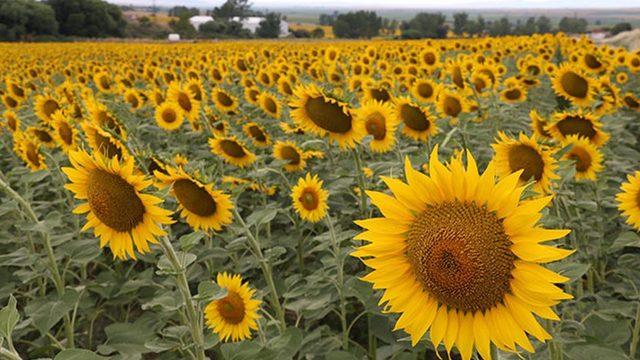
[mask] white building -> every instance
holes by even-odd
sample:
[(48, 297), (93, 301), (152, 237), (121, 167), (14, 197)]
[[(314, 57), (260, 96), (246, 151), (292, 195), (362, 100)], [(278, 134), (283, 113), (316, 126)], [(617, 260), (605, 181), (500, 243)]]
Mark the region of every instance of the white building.
[[(231, 18), (231, 22), (232, 21), (241, 23), (242, 27), (248, 30), (254, 35), (262, 20), (266, 19), (263, 17), (248, 17), (240, 19), (239, 17), (235, 17)], [(289, 31), (288, 22), (281, 20), (280, 23), (280, 37), (284, 37), (289, 35)]]
[(199, 30), (200, 26), (203, 24), (214, 20), (213, 17), (209, 16), (194, 16), (189, 19), (189, 21), (193, 27), (197, 30)]

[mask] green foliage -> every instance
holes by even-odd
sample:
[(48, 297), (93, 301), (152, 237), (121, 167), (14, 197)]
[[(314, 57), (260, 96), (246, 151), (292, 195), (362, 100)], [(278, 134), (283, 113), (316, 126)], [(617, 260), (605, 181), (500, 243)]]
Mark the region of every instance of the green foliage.
[(611, 35), (616, 35), (622, 32), (629, 31), (633, 30), (632, 29), (632, 27), (630, 23), (626, 22), (621, 22), (623, 23), (619, 23), (613, 26), (610, 31)]
[(185, 6), (175, 6), (168, 10), (168, 16), (183, 18), (184, 17), (188, 18), (199, 15), (200, 12), (198, 8), (189, 8)]
[(220, 6), (215, 8), (211, 11), (211, 15), (218, 20), (228, 21), (230, 18), (237, 17), (243, 18), (249, 16), (251, 13), (250, 9), (251, 5), (248, 0), (227, 0)]
[(247, 29), (243, 29), (241, 23), (232, 21), (213, 20), (215, 21), (210, 21), (201, 25), (199, 28), (198, 36), (204, 38), (248, 38), (252, 35)]
[(91, 37), (123, 37), (125, 34), (126, 21), (123, 19), (121, 9), (116, 5), (108, 3), (102, 0), (48, 0), (47, 2), (55, 12), (56, 19), (60, 25), (59, 32), (64, 35), (72, 36)]
[(312, 38), (324, 38), (325, 34), (325, 32), (323, 28), (317, 27), (312, 30), (310, 35), (311, 35)]
[(34, 35), (53, 35), (57, 33), (58, 29), (58, 25), (53, 10), (45, 4), (32, 0), (0, 0), (0, 40), (7, 40), (11, 41), (24, 39)]
[(587, 20), (582, 18), (577, 18), (563, 17), (560, 21), (558, 25), (558, 30), (562, 32), (569, 33), (582, 33), (586, 32), (588, 24)]
[(404, 22), (401, 26), (402, 34), (402, 38), (407, 39), (430, 38), (446, 38), (448, 27), (445, 23), (446, 19), (444, 15), (440, 13), (426, 13), (422, 12), (417, 14), (413, 19), (408, 22)]
[(371, 38), (378, 35), (382, 25), (382, 20), (375, 12), (362, 10), (355, 12), (350, 12), (338, 15), (332, 26), (334, 35), (338, 38)]
[(190, 22), (188, 17), (182, 17), (177, 20), (171, 20), (169, 25), (174, 32), (179, 34), (182, 38), (187, 39), (191, 39), (196, 37), (197, 31), (194, 27)]
[(280, 18), (280, 14), (271, 12), (271, 13), (266, 14), (264, 20), (261, 21), (258, 28), (256, 30), (256, 36), (260, 38), (277, 38), (280, 34), (280, 26), (281, 22)]

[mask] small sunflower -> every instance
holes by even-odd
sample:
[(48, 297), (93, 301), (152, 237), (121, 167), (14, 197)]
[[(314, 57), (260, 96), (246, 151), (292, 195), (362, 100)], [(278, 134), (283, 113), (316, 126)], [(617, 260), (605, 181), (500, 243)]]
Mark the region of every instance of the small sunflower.
[(260, 106), (263, 111), (273, 118), (280, 119), (281, 115), (281, 106), (276, 97), (267, 92), (262, 92), (259, 96), (258, 101)]
[(251, 152), (240, 142), (234, 137), (215, 137), (209, 139), (209, 145), (212, 152), (222, 158), (228, 163), (243, 168), (251, 164), (256, 160), (256, 156)]
[(183, 113), (182, 109), (179, 104), (175, 102), (171, 102), (167, 101), (158, 106), (155, 111), (155, 118), (157, 125), (166, 130), (172, 131), (178, 129), (184, 121)]
[(85, 201), (73, 210), (75, 214), (87, 213), (87, 222), (82, 231), (93, 228), (96, 236), (100, 238), (100, 247), (109, 246), (115, 257), (120, 259), (135, 258), (134, 246), (139, 253), (150, 252), (149, 243), (157, 243), (156, 236), (166, 235), (161, 225), (172, 223), (170, 212), (158, 206), (163, 200), (154, 196), (141, 192), (153, 183), (142, 175), (138, 175), (132, 158), (121, 161), (116, 158), (109, 159), (98, 153), (91, 155), (84, 151), (71, 151), (68, 156), (73, 167), (65, 167), (61, 170), (66, 174), (71, 182), (64, 187), (73, 192), (76, 198)]
[(457, 118), (461, 114), (468, 110), (468, 101), (462, 96), (458, 92), (454, 92), (449, 90), (444, 90), (439, 93), (437, 105), (439, 111), (442, 115), (446, 117)]
[(551, 181), (560, 177), (554, 172), (557, 168), (556, 160), (553, 157), (553, 152), (538, 143), (535, 135), (528, 137), (524, 133), (520, 133), (518, 139), (511, 138), (502, 132), (499, 132), (499, 140), (492, 146), (495, 152), (494, 161), (497, 175), (501, 177), (505, 177), (515, 172), (522, 171), (520, 175), (520, 184), (523, 185), (532, 179), (534, 182), (534, 189), (540, 193), (548, 193), (550, 189)]
[(20, 121), (18, 117), (14, 111), (10, 110), (6, 110), (3, 114), (7, 126), (12, 133), (17, 131), (20, 130)]
[(21, 132), (17, 131), (13, 133), (15, 148), (18, 154), (26, 164), (31, 171), (36, 171), (46, 169), (47, 167), (44, 156), (41, 151), (39, 141)]
[(56, 142), (54, 138), (51, 133), (49, 128), (32, 126), (26, 129), (26, 133), (47, 147), (52, 148), (56, 146)]
[(550, 133), (552, 137), (562, 143), (567, 136), (574, 135), (588, 139), (597, 146), (601, 146), (608, 141), (610, 135), (601, 129), (602, 125), (596, 116), (590, 113), (581, 111), (573, 112), (562, 112), (554, 114), (554, 121), (546, 126), (546, 130)]
[(182, 110), (184, 115), (188, 119), (196, 119), (199, 117), (200, 107), (200, 103), (195, 98), (195, 96), (191, 90), (186, 86), (182, 86), (176, 82), (172, 82), (168, 89), (167, 94), (166, 101), (170, 101), (178, 104)]
[(626, 222), (637, 230), (640, 230), (640, 171), (636, 171), (633, 175), (627, 175), (627, 181), (622, 184), (620, 188), (621, 192), (617, 194), (616, 199), (618, 203), (618, 208), (626, 218)]
[(130, 156), (125, 146), (117, 139), (107, 132), (96, 126), (88, 122), (83, 122), (81, 127), (86, 137), (87, 141), (93, 152), (101, 153), (108, 158), (117, 158), (121, 160)]
[(303, 220), (314, 223), (320, 221), (326, 216), (328, 208), (327, 200), (328, 198), (328, 192), (322, 188), (323, 181), (319, 179), (317, 175), (312, 175), (308, 173), (305, 178), (299, 178), (298, 183), (292, 189), (291, 195), (293, 206), (295, 210)]
[(206, 325), (224, 341), (239, 341), (251, 338), (251, 330), (258, 330), (257, 320), (259, 317), (258, 310), (262, 301), (254, 299), (255, 290), (249, 288), (248, 284), (242, 284), (242, 278), (238, 275), (231, 276), (225, 273), (218, 273), (216, 281), (218, 286), (226, 290), (227, 294), (224, 298), (210, 302), (204, 309)]
[(62, 111), (58, 110), (52, 115), (52, 119), (51, 124), (53, 129), (52, 136), (57, 143), (62, 149), (63, 151), (67, 153), (71, 150), (75, 150), (78, 146), (79, 142), (76, 128), (68, 121), (66, 117)]
[(366, 102), (358, 109), (354, 113), (356, 120), (362, 124), (367, 134), (373, 137), (369, 145), (372, 151), (380, 153), (390, 151), (396, 144), (395, 130), (397, 125), (397, 121), (391, 104), (373, 100)]
[(590, 180), (595, 181), (598, 173), (602, 170), (602, 155), (596, 146), (586, 138), (580, 137), (576, 135), (571, 135), (566, 137), (563, 142), (563, 146), (572, 146), (563, 156), (561, 159), (575, 161), (575, 168), (576, 172), (575, 176), (577, 180)]
[(219, 88), (217, 88), (212, 90), (211, 97), (216, 107), (220, 112), (227, 113), (235, 110), (238, 106), (238, 100), (233, 96), (227, 92)]
[(268, 133), (258, 124), (254, 122), (249, 122), (243, 126), (243, 131), (253, 142), (255, 146), (264, 147), (269, 146), (270, 142), (271, 142)]
[(403, 124), (402, 133), (411, 138), (421, 141), (425, 141), (431, 136), (437, 133), (438, 129), (435, 123), (435, 120), (429, 112), (427, 108), (419, 106), (407, 98), (399, 98), (395, 100), (395, 108), (394, 112), (396, 121)]
[(542, 139), (552, 139), (551, 134), (545, 129), (548, 124), (548, 120), (544, 118), (540, 115), (536, 109), (532, 109), (529, 114), (531, 121), (531, 128), (534, 134), (538, 137)]
[(160, 188), (171, 186), (171, 192), (178, 202), (181, 216), (185, 219), (188, 224), (196, 230), (200, 230), (207, 231), (211, 230), (220, 231), (222, 227), (232, 222), (232, 213), (233, 205), (229, 196), (220, 191), (214, 189), (211, 184), (204, 184), (194, 178), (188, 174), (181, 168), (166, 167), (166, 174), (157, 171), (153, 174), (158, 178)]
[(569, 64), (562, 64), (556, 71), (552, 80), (552, 86), (556, 94), (570, 101), (579, 106), (586, 106), (590, 105), (595, 89), (594, 81), (580, 68)]
[(276, 159), (279, 160), (285, 161), (284, 169), (289, 172), (293, 172), (303, 170), (306, 165), (306, 153), (300, 150), (300, 149), (294, 142), (290, 141), (279, 141), (275, 143), (273, 150), (273, 154)]
[(57, 111), (61, 109), (60, 103), (54, 98), (50, 95), (45, 94), (36, 96), (35, 101), (35, 112), (38, 117), (47, 124), (51, 122), (53, 114)]
[(500, 97), (502, 101), (509, 104), (513, 104), (522, 102), (526, 100), (527, 96), (527, 92), (525, 88), (518, 84), (519, 85), (513, 85), (506, 88), (500, 93)]
[(367, 193), (384, 216), (355, 222), (366, 230), (355, 238), (371, 242), (357, 249), (352, 255), (361, 258), (366, 265), (374, 270), (362, 279), (373, 284), (374, 289), (385, 289), (380, 302), (388, 312), (401, 313), (394, 329), (403, 329), (411, 336), (412, 344), (416, 346), (427, 330), (436, 349), (442, 342), (449, 353), (455, 344), (463, 360), (470, 360), (475, 347), (483, 359), (491, 359), (490, 343), (508, 352), (517, 352), (517, 345), (532, 353), (534, 349), (527, 336), (527, 332), (542, 341), (552, 338), (532, 315), (554, 320), (559, 319), (551, 308), (561, 301), (572, 297), (555, 284), (569, 280), (539, 265), (564, 258), (573, 252), (540, 243), (564, 237), (570, 231), (545, 229), (537, 225), (541, 210), (550, 202), (551, 196), (521, 202), (523, 187), (518, 186), (520, 173), (515, 173), (495, 183), (495, 166), (491, 162), (483, 174), (479, 173), (472, 155), (468, 151), (466, 169), (461, 158), (453, 158), (447, 166), (438, 161), (437, 145), (430, 157), (430, 176), (414, 170), (407, 159), (404, 166), (408, 183), (392, 178), (383, 178), (394, 196), (378, 192)]
[(411, 88), (411, 94), (417, 99), (421, 102), (425, 102), (429, 103), (434, 102), (437, 97), (441, 87), (440, 85), (428, 79), (422, 79), (414, 82)]

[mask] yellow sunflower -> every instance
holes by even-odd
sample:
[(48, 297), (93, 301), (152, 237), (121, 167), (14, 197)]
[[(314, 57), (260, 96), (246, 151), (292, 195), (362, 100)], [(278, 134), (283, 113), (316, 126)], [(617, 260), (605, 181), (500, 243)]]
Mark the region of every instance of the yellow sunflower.
[(233, 96), (227, 92), (219, 88), (217, 88), (212, 90), (211, 97), (217, 109), (223, 113), (227, 113), (235, 110), (238, 106), (238, 100)]
[(556, 160), (553, 157), (553, 152), (538, 143), (535, 135), (528, 137), (524, 133), (520, 133), (518, 139), (511, 138), (502, 132), (499, 132), (499, 140), (492, 146), (495, 152), (494, 160), (495, 164), (496, 172), (499, 177), (505, 177), (515, 172), (522, 171), (520, 175), (520, 185), (525, 185), (529, 180), (534, 180), (534, 189), (539, 193), (548, 193), (550, 189), (551, 181), (560, 177), (554, 172), (557, 168)]
[(278, 160), (285, 161), (284, 169), (289, 172), (293, 172), (303, 170), (306, 165), (306, 153), (301, 150), (294, 142), (290, 141), (279, 141), (275, 143), (273, 150), (273, 156)]
[(56, 146), (56, 142), (51, 133), (49, 128), (32, 126), (26, 129), (26, 133), (28, 134), (36, 140), (46, 146), (52, 148)]
[(551, 134), (545, 129), (548, 124), (548, 120), (544, 118), (540, 115), (536, 109), (532, 109), (529, 114), (531, 121), (531, 128), (533, 132), (538, 138), (547, 139), (552, 139)]
[(158, 206), (163, 200), (154, 196), (141, 192), (153, 183), (142, 175), (137, 174), (132, 157), (120, 162), (117, 158), (108, 159), (99, 153), (91, 155), (84, 151), (70, 151), (69, 158), (73, 167), (65, 167), (61, 170), (66, 174), (71, 182), (64, 187), (73, 192), (78, 200), (87, 200), (74, 209), (75, 214), (87, 213), (87, 222), (82, 231), (93, 228), (96, 236), (100, 238), (100, 247), (109, 245), (114, 256), (120, 259), (135, 258), (134, 246), (139, 253), (150, 252), (149, 243), (157, 243), (156, 236), (166, 236), (161, 224), (171, 224), (170, 212)]
[(267, 92), (262, 92), (259, 96), (258, 101), (260, 106), (263, 111), (273, 118), (280, 119), (281, 115), (281, 106), (276, 97)]
[(3, 114), (7, 126), (12, 133), (17, 131), (20, 130), (20, 121), (18, 117), (14, 111), (10, 110), (6, 110)]
[(171, 192), (178, 202), (180, 213), (187, 223), (196, 230), (200, 230), (207, 231), (211, 230), (220, 231), (222, 227), (232, 222), (232, 213), (233, 205), (229, 196), (220, 191), (214, 189), (212, 184), (204, 184), (194, 178), (188, 174), (181, 168), (165, 167), (166, 174), (156, 170), (154, 174), (159, 180), (158, 185), (163, 188), (171, 185)]
[(185, 86), (181, 86), (178, 82), (172, 82), (169, 87), (167, 93), (166, 101), (169, 101), (177, 103), (183, 111), (183, 115), (188, 119), (196, 120), (199, 116), (200, 107), (200, 103), (195, 99), (195, 95), (193, 93), (189, 88)]
[(255, 146), (264, 147), (268, 146), (271, 142), (268, 133), (258, 124), (254, 122), (250, 122), (243, 125), (243, 131), (253, 142)]
[(527, 96), (527, 92), (525, 88), (518, 84), (519, 85), (513, 85), (506, 88), (500, 93), (500, 97), (502, 101), (509, 104), (513, 104), (522, 102), (526, 100)]
[(358, 109), (354, 113), (356, 121), (360, 122), (364, 128), (367, 134), (373, 137), (369, 145), (372, 151), (382, 153), (389, 151), (394, 147), (396, 142), (395, 131), (397, 124), (396, 116), (394, 116), (394, 110), (391, 104), (373, 100), (366, 102)]
[(215, 137), (209, 139), (209, 145), (212, 152), (213, 153), (221, 157), (226, 162), (239, 167), (243, 168), (251, 164), (256, 160), (256, 156), (251, 152), (240, 142), (236, 138), (231, 136), (232, 137)]
[(598, 173), (602, 170), (602, 155), (596, 146), (586, 138), (580, 137), (576, 135), (570, 135), (565, 138), (563, 142), (563, 146), (572, 146), (563, 156), (561, 159), (575, 161), (575, 168), (576, 172), (575, 177), (578, 180), (590, 180), (595, 181)]
[(313, 223), (318, 222), (326, 216), (328, 208), (327, 200), (328, 198), (328, 192), (322, 188), (323, 181), (319, 179), (317, 175), (312, 175), (308, 173), (305, 178), (299, 178), (298, 182), (292, 189), (291, 195), (293, 206), (295, 210), (303, 220), (308, 221)]
[(224, 298), (210, 302), (205, 308), (204, 313), (207, 326), (214, 332), (224, 341), (239, 341), (251, 338), (251, 330), (258, 330), (257, 320), (259, 317), (258, 310), (262, 301), (254, 299), (255, 290), (249, 288), (248, 284), (242, 282), (242, 278), (238, 275), (229, 275), (226, 273), (218, 273), (216, 281), (218, 286), (226, 290), (227, 294)]
[(640, 230), (640, 171), (636, 171), (633, 175), (627, 175), (627, 181), (622, 184), (620, 188), (621, 192), (617, 194), (616, 199), (618, 203), (618, 208), (626, 218), (626, 222), (637, 230)]
[(17, 153), (31, 171), (36, 171), (46, 169), (47, 167), (44, 156), (41, 151), (39, 141), (19, 131), (13, 132), (14, 144)]
[(403, 124), (402, 133), (411, 138), (421, 141), (425, 141), (431, 136), (437, 133), (438, 129), (435, 123), (435, 120), (429, 112), (427, 108), (421, 107), (414, 103), (408, 98), (397, 98), (394, 102), (395, 107), (394, 112), (396, 121)]
[(54, 98), (51, 95), (45, 94), (36, 96), (35, 101), (35, 112), (38, 117), (47, 124), (51, 122), (53, 114), (57, 111), (61, 109), (60, 103)]
[(172, 131), (178, 129), (184, 121), (183, 111), (179, 104), (175, 102), (164, 102), (155, 109), (155, 118), (157, 125), (166, 130)]
[(483, 174), (479, 174), (474, 158), (468, 151), (466, 169), (461, 158), (453, 158), (447, 166), (438, 161), (437, 145), (430, 157), (430, 176), (414, 170), (407, 159), (404, 166), (408, 183), (392, 178), (382, 178), (392, 191), (393, 197), (379, 192), (367, 192), (373, 203), (379, 208), (384, 217), (356, 221), (358, 225), (367, 230), (355, 237), (371, 243), (357, 249), (353, 254), (374, 270), (362, 279), (385, 291), (380, 301), (388, 312), (401, 313), (394, 329), (404, 329), (411, 337), (414, 347), (428, 330), (436, 349), (442, 341), (448, 353), (456, 345), (463, 360), (469, 360), (475, 347), (483, 359), (491, 359), (490, 344), (494, 343), (499, 349), (517, 353), (517, 345), (529, 352), (535, 351), (526, 333), (542, 341), (552, 338), (532, 314), (551, 320), (559, 320), (551, 307), (571, 297), (554, 284), (569, 280), (539, 265), (569, 256), (573, 252), (540, 243), (564, 237), (570, 231), (545, 229), (537, 225), (541, 211), (551, 200), (551, 196), (521, 202), (523, 187), (518, 186), (520, 173), (515, 173), (495, 183), (495, 165), (491, 162)]
[(602, 130), (602, 125), (596, 116), (591, 113), (580, 111), (570, 112), (561, 112), (553, 115), (554, 121), (546, 126), (546, 130), (550, 133), (552, 137), (562, 143), (567, 136), (574, 135), (588, 139), (597, 146), (601, 146), (607, 142), (610, 136)]
[(438, 109), (441, 114), (446, 117), (457, 118), (461, 114), (468, 111), (468, 100), (467, 100), (457, 92), (452, 91), (448, 90), (442, 90), (439, 94), (437, 103)]
[(434, 81), (427, 79), (422, 79), (415, 81), (411, 87), (411, 94), (418, 100), (422, 102), (434, 102), (437, 98), (439, 90), (440, 92), (441, 85), (434, 82)]
[(593, 80), (581, 68), (568, 64), (562, 64), (556, 71), (552, 80), (552, 86), (556, 94), (570, 101), (579, 106), (587, 106), (591, 104), (592, 98), (595, 91), (595, 85)]
[(108, 158), (117, 158), (121, 160), (130, 156), (125, 146), (117, 139), (110, 134), (98, 127), (88, 122), (83, 122), (81, 127), (86, 137), (87, 141), (93, 152), (97, 152), (102, 154)]
[(66, 117), (62, 111), (58, 110), (52, 115), (52, 119), (51, 124), (53, 129), (52, 136), (57, 143), (62, 149), (63, 151), (67, 153), (71, 150), (75, 150), (78, 146), (79, 141), (76, 128), (68, 121)]

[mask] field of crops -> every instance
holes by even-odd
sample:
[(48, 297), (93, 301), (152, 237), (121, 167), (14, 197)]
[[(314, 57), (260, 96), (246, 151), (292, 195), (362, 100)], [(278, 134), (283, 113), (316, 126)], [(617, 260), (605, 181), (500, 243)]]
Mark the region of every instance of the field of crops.
[(640, 126), (640, 54), (561, 35), (412, 41), (293, 42), (259, 41), (182, 44), (71, 43), (63, 44), (0, 44), (0, 113), (0, 359), (413, 359), (640, 359)]

